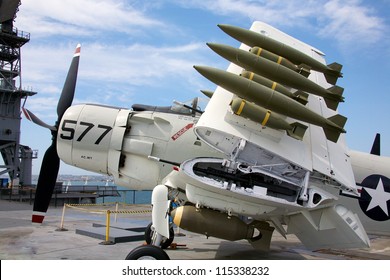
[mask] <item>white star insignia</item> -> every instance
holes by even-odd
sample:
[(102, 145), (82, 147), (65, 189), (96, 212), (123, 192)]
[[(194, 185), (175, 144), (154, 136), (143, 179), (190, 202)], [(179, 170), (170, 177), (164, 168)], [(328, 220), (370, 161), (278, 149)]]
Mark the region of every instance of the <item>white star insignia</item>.
[(390, 193), (386, 192), (384, 189), (383, 183), (381, 178), (380, 178), (377, 185), (376, 189), (366, 188), (365, 189), (370, 196), (371, 196), (371, 200), (366, 211), (368, 211), (374, 208), (374, 207), (379, 206), (388, 217), (390, 215), (389, 214), (387, 206), (387, 201), (390, 200)]

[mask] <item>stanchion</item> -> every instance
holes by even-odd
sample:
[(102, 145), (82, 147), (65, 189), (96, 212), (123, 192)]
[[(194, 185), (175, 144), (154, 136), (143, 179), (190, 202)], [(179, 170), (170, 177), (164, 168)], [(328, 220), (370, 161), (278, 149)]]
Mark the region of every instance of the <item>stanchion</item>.
[(70, 208), (74, 210), (83, 211), (90, 213), (99, 214), (106, 214), (106, 232), (105, 241), (104, 241), (98, 244), (105, 245), (111, 245), (116, 243), (112, 241), (110, 241), (110, 220), (111, 214), (115, 214), (115, 223), (117, 220), (117, 214), (140, 214), (151, 213), (151, 210), (118, 210), (119, 204), (123, 204), (121, 203), (115, 202), (116, 206), (115, 207), (116, 210), (111, 211), (111, 210), (89, 210), (79, 207), (82, 206), (95, 206), (102, 205), (106, 206), (108, 204), (112, 204), (114, 203), (92, 204), (64, 204), (63, 209), (60, 227), (55, 230), (58, 231), (68, 231), (64, 226), (64, 220), (65, 216), (66, 208)]
[(69, 231), (65, 228), (64, 227), (64, 220), (65, 212), (67, 204), (64, 203), (62, 215), (60, 227), (55, 230), (58, 231)]
[(118, 207), (119, 204), (120, 203), (116, 202), (115, 213), (115, 222), (117, 222)]
[(110, 223), (110, 217), (111, 211), (109, 210), (107, 210), (106, 215), (106, 237), (105, 241), (104, 241), (98, 244), (103, 245), (112, 245), (116, 243), (114, 242), (109, 240)]

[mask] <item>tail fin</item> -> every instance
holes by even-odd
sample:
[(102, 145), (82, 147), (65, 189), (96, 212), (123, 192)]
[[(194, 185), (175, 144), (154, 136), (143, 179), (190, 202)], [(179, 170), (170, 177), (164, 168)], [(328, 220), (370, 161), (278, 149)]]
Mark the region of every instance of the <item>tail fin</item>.
[(333, 116), (328, 118), (328, 120), (332, 122), (342, 129), (343, 129), (346, 123), (347, 119), (346, 117), (339, 114)]
[(337, 82), (337, 80), (338, 78), (343, 76), (341, 72), (342, 66), (341, 64), (337, 63), (333, 63), (328, 65), (327, 64), (328, 70), (324, 72), (325, 77), (328, 83), (335, 85)]
[(291, 137), (298, 140), (303, 140), (303, 137), (306, 131), (307, 128), (308, 127), (298, 122), (294, 122), (294, 123), (289, 124), (294, 128), (290, 130), (287, 130), (287, 134)]
[(324, 132), (328, 140), (336, 143), (341, 133), (345, 133), (344, 127), (346, 123), (347, 119), (347, 118), (341, 115), (338, 114), (327, 119), (335, 125), (328, 125), (323, 127)]
[(337, 109), (339, 102), (344, 102), (344, 97), (342, 96), (343, 94), (344, 88), (337, 86), (333, 86), (327, 89), (327, 90), (333, 94), (335, 96), (331, 98), (329, 97), (324, 97), (325, 102), (327, 105), (327, 107), (333, 110), (337, 110)]
[(380, 156), (380, 135), (381, 134), (377, 133), (374, 141), (373, 144), (370, 154), (376, 155)]

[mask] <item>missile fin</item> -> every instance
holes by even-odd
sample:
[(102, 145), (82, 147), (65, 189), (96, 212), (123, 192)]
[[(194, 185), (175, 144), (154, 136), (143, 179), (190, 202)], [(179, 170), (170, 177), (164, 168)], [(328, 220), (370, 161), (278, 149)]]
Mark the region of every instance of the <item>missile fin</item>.
[(338, 78), (343, 76), (341, 72), (342, 66), (341, 64), (337, 63), (334, 63), (327, 65), (328, 69), (324, 73), (326, 79), (328, 83), (335, 85), (337, 81)]
[(331, 141), (335, 143), (337, 143), (339, 137), (341, 133), (341, 132), (336, 129), (332, 127), (323, 127), (323, 130), (327, 139), (327, 140)]
[(323, 127), (323, 129), (327, 139), (332, 142), (337, 143), (339, 137), (341, 133), (345, 133), (346, 132), (343, 128), (347, 120), (347, 118), (339, 114), (328, 118), (328, 120), (336, 125), (337, 126), (332, 126), (328, 125)]
[(324, 100), (328, 108), (332, 109), (333, 110), (337, 110), (338, 104), (339, 106), (339, 101), (338, 101), (324, 97)]
[(298, 122), (294, 122), (294, 123), (289, 124), (294, 128), (290, 130), (287, 130), (287, 134), (291, 137), (298, 140), (303, 140), (303, 137), (306, 131), (307, 128), (308, 127)]
[(342, 95), (343, 95), (344, 88), (340, 87), (336, 85), (329, 88), (327, 90), (332, 93), (335, 97), (334, 99), (330, 97), (324, 97), (325, 102), (327, 105), (327, 107), (333, 110), (337, 110), (337, 109), (339, 102), (343, 102), (344, 99)]
[(345, 89), (336, 85), (333, 86), (327, 89), (333, 94), (338, 96), (337, 97), (341, 100), (339, 101), (343, 100), (343, 97), (342, 97), (344, 90)]
[(346, 117), (339, 114), (333, 116), (328, 118), (328, 120), (332, 122), (338, 126), (343, 129), (346, 123), (347, 119)]

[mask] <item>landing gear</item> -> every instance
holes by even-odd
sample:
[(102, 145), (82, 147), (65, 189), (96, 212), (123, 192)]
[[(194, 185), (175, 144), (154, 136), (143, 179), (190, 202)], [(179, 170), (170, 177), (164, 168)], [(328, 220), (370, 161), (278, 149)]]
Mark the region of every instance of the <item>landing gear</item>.
[(169, 257), (164, 250), (156, 246), (152, 245), (144, 245), (137, 247), (133, 250), (126, 256), (125, 260), (169, 260)]
[[(166, 249), (167, 248), (171, 245), (174, 239), (174, 231), (172, 227), (170, 227), (169, 232), (169, 238), (163, 238), (160, 244), (160, 246), (162, 249)], [(150, 223), (147, 227), (145, 231), (145, 240), (147, 244), (152, 244), (152, 240), (153, 236), (155, 233), (153, 229), (152, 228), (152, 223)]]
[(126, 260), (147, 259), (167, 260), (169, 258), (163, 249), (169, 247), (173, 241), (174, 235), (173, 229), (170, 225), (170, 215), (171, 201), (168, 194), (169, 190), (165, 185), (157, 185), (152, 192), (152, 223), (147, 228), (145, 232), (145, 239), (148, 245), (141, 246), (136, 248), (127, 255)]

